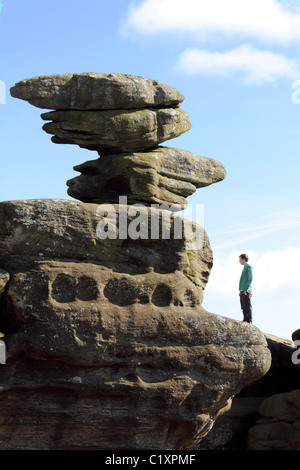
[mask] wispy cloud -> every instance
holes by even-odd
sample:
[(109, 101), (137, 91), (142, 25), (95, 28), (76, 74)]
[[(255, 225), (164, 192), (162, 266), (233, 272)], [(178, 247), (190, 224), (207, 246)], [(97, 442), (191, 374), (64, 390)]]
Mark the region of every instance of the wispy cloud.
[(246, 83), (251, 83), (272, 82), (282, 77), (286, 78), (295, 79), (299, 77), (300, 73), (298, 65), (296, 61), (285, 57), (284, 55), (268, 51), (259, 50), (250, 45), (243, 45), (226, 52), (211, 52), (194, 48), (189, 49), (182, 53), (178, 63), (178, 68), (188, 75), (199, 74), (226, 76), (238, 73), (244, 77)]
[(276, 213), (267, 214), (256, 220), (252, 220), (245, 224), (241, 225), (235, 225), (235, 226), (222, 229), (210, 234), (210, 238), (214, 252), (232, 247), (236, 247), (244, 245), (250, 241), (286, 230), (293, 228), (300, 227), (300, 209), (293, 210)]

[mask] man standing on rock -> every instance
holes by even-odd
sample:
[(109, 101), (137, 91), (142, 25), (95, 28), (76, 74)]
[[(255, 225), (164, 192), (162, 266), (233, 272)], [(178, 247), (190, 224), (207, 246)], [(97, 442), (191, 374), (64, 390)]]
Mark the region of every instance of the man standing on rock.
[(244, 317), (243, 321), (250, 323), (252, 323), (252, 307), (251, 303), (252, 291), (253, 271), (253, 267), (248, 264), (248, 254), (241, 254), (239, 258), (239, 262), (244, 267), (240, 278), (239, 287), (240, 302)]

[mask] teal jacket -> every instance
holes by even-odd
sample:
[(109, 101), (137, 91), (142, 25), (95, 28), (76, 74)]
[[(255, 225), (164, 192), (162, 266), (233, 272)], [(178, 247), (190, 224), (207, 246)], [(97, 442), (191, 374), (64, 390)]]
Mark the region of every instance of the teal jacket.
[(241, 291), (245, 291), (252, 292), (253, 271), (252, 265), (246, 264), (243, 269), (240, 279), (239, 286), (239, 290)]

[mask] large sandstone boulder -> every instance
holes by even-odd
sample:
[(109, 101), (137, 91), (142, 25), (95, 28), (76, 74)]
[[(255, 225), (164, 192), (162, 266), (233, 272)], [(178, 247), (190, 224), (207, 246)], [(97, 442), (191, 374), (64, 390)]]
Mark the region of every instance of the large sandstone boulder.
[(102, 153), (126, 152), (137, 151), (152, 148), (167, 140), (177, 137), (191, 128), (187, 113), (179, 108), (168, 108), (154, 109), (129, 110), (77, 111), (78, 110), (57, 111), (41, 114), (43, 120), (52, 120), (42, 127), (48, 134), (54, 134), (53, 143), (72, 144), (92, 150), (96, 150)]
[(174, 148), (158, 147), (157, 149), (141, 152), (103, 156), (100, 159), (89, 161), (73, 168), (82, 174), (72, 179), (67, 182), (69, 195), (84, 202), (102, 203), (107, 202), (118, 202), (120, 196), (126, 194), (129, 205), (140, 202), (146, 204), (164, 204), (175, 210), (175, 205), (179, 205), (179, 210), (187, 206), (187, 197), (194, 193), (197, 188), (204, 187), (225, 179), (226, 172), (222, 164), (213, 159), (200, 157), (192, 153)]
[(179, 108), (180, 103), (185, 99), (175, 88), (160, 84), (156, 81), (131, 75), (113, 74), (83, 73), (45, 76), (23, 80), (10, 89), (11, 95), (27, 101), (32, 104), (41, 108), (56, 110), (42, 114), (42, 119), (50, 121), (42, 127), (46, 132), (53, 135), (52, 139), (53, 143), (74, 144), (90, 150), (98, 150), (101, 154), (138, 151), (152, 148), (169, 139), (176, 138), (191, 128), (187, 113)]
[(300, 390), (299, 389), (286, 393), (273, 395), (263, 401), (259, 409), (261, 417), (251, 429), (248, 434), (248, 450), (300, 450)]
[[(192, 449), (212, 426), (217, 416), (239, 390), (265, 374), (270, 365), (270, 356), (264, 336), (254, 326), (213, 315), (201, 307), (202, 295), (212, 264), (212, 254), (206, 234), (191, 243), (190, 239), (194, 232), (183, 225), (182, 237), (152, 240), (120, 238), (120, 219), (117, 228), (117, 238), (105, 238), (102, 229), (107, 207), (70, 201), (47, 200), (5, 202), (0, 204), (0, 265), (11, 275), (3, 299), (1, 317), (6, 332), (7, 363), (0, 377), (1, 423), (0, 448), (7, 449)], [(127, 214), (128, 229), (137, 219)], [(143, 208), (149, 218), (151, 208)], [(108, 225), (113, 226), (112, 216)]]
[[(230, 409), (219, 417), (216, 421), (212, 429), (204, 439), (202, 439), (198, 448), (202, 450), (246, 450), (249, 430), (254, 426), (256, 429), (256, 423), (260, 417), (260, 407), (265, 400), (272, 395), (285, 394), (300, 387), (300, 374), (297, 366), (291, 360), (295, 351), (295, 345), (291, 340), (280, 338), (276, 336), (268, 334), (264, 334), (271, 354), (271, 366), (267, 373), (257, 381), (243, 388), (233, 399)], [(251, 444), (254, 444), (254, 435), (251, 439)]]
[[(266, 335), (270, 347), (272, 352), (272, 366), (263, 381), (269, 378), (269, 392), (267, 396), (262, 402), (260, 406), (258, 416), (256, 421), (249, 431), (248, 436), (248, 449), (253, 450), (300, 450), (300, 397), (299, 344), (300, 330), (295, 330), (292, 335), (293, 342), (288, 340), (280, 342), (270, 335)], [(281, 373), (270, 375), (274, 369)]]
[[(187, 220), (177, 224), (183, 220), (179, 217), (175, 217), (168, 211), (162, 211), (147, 207), (135, 207), (129, 206), (84, 204), (79, 202), (49, 199), (45, 200), (11, 201), (0, 203), (0, 253), (5, 262), (9, 258), (18, 265), (28, 258), (42, 260), (47, 257), (52, 260), (63, 259), (85, 262), (93, 262), (115, 272), (127, 273), (133, 276), (155, 273), (165, 274), (169, 273), (182, 274), (202, 291), (207, 283), (213, 261), (212, 253), (208, 239), (204, 229)], [(153, 233), (153, 226), (157, 223), (158, 230)]]
[(98, 152), (102, 158), (76, 167), (82, 175), (68, 182), (69, 194), (85, 202), (55, 200), (9, 201), (0, 204), (0, 268), (9, 274), (0, 302), (0, 326), (4, 331), (7, 350), (7, 362), (0, 380), (1, 422), (0, 449), (193, 449), (212, 427), (218, 415), (228, 408), (232, 397), (244, 387), (264, 375), (270, 367), (270, 354), (264, 335), (254, 326), (209, 313), (202, 306), (203, 293), (213, 264), (212, 252), (205, 230), (197, 224), (183, 219), (175, 212), (197, 188), (223, 180), (226, 171), (219, 162), (175, 149), (157, 147), (159, 143), (178, 136), (191, 127), (187, 114), (178, 107), (184, 97), (176, 90), (147, 79), (123, 75), (74, 74), (31, 79), (21, 82), (11, 89), (11, 94), (39, 107), (56, 110), (42, 115), (45, 130), (54, 135), (53, 142), (74, 144)]
[(154, 80), (131, 75), (121, 74), (76, 73), (70, 74), (44, 76), (26, 79), (16, 84), (10, 91), (12, 96), (26, 101), (35, 106), (46, 109), (66, 110), (70, 109), (81, 110), (122, 109), (153, 107), (177, 107), (184, 99), (180, 92), (170, 86), (161, 84)]

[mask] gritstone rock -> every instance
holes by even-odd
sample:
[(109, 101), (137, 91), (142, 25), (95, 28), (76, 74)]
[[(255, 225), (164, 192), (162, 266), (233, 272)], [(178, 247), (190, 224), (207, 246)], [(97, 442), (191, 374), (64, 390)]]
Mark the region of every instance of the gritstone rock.
[(300, 450), (300, 390), (298, 389), (287, 393), (276, 394), (264, 400), (259, 409), (261, 416), (255, 425), (250, 430), (248, 434), (248, 450)]
[(13, 97), (25, 100), (36, 107), (47, 109), (66, 110), (70, 109), (83, 110), (123, 109), (153, 107), (176, 107), (185, 99), (175, 88), (157, 83), (157, 81), (131, 75), (119, 74), (76, 73), (68, 74), (36, 77), (24, 80), (18, 83), (10, 90)]
[(192, 153), (174, 148), (160, 147), (151, 151), (103, 156), (98, 159), (73, 167), (82, 174), (67, 182), (69, 195), (84, 202), (92, 202), (96, 203), (107, 202), (118, 202), (119, 196), (126, 194), (129, 203), (143, 202), (145, 204), (168, 204), (174, 211), (176, 203), (181, 208), (186, 206), (187, 202), (186, 198), (195, 192), (197, 188), (204, 187), (224, 179), (226, 173), (222, 164), (212, 159), (197, 156)]
[(83, 148), (91, 150), (97, 150), (101, 153), (108, 153), (141, 150), (152, 148), (167, 140), (177, 137), (191, 128), (191, 124), (188, 119), (187, 113), (179, 108), (164, 108), (160, 109), (125, 110), (93, 111), (79, 111), (75, 110), (57, 111), (42, 114), (42, 119), (54, 121), (44, 125), (43, 129), (50, 134), (54, 134), (53, 143), (76, 144)]
[(205, 158), (179, 149), (157, 146), (163, 142), (176, 137), (192, 128), (187, 113), (179, 108), (184, 98), (175, 88), (159, 84), (155, 81), (130, 75), (85, 73), (83, 74), (53, 75), (24, 80), (11, 88), (11, 95), (25, 100), (37, 106), (57, 110), (41, 114), (43, 120), (49, 121), (42, 127), (46, 132), (53, 135), (52, 142), (63, 144), (75, 144), (90, 150), (98, 151), (100, 159), (77, 165), (74, 169), (81, 172), (81, 176), (70, 179), (67, 183), (69, 195), (84, 202), (118, 202), (118, 196), (126, 195), (129, 203), (164, 204), (175, 210), (184, 209), (187, 205), (187, 197), (194, 193), (197, 188), (204, 187), (224, 179), (226, 174), (222, 164), (213, 159)]
[(7, 272), (2, 269), (0, 269), (0, 296), (4, 293), (5, 289), (5, 287), (7, 283), (8, 282), (10, 277), (8, 272)]
[[(217, 417), (229, 406), (231, 398), (244, 387), (262, 377), (270, 367), (270, 353), (264, 335), (254, 326), (209, 313), (202, 307), (203, 295), (213, 264), (212, 251), (205, 230), (196, 223), (182, 219), (175, 212), (196, 189), (223, 180), (226, 171), (219, 162), (176, 149), (157, 146), (161, 142), (178, 136), (192, 127), (186, 113), (178, 108), (184, 97), (173, 88), (143, 78), (117, 74), (73, 74), (24, 80), (11, 89), (12, 96), (26, 100), (38, 107), (55, 110), (41, 116), (48, 121), (43, 128), (54, 135), (53, 142), (76, 144), (99, 153), (101, 158), (74, 167), (82, 174), (68, 182), (69, 194), (83, 201), (47, 200), (11, 201), (0, 203), (0, 267), (11, 275), (1, 298), (0, 329), (6, 334), (7, 362), (1, 373), (0, 387), (1, 415), (0, 449), (135, 449), (178, 450), (195, 448), (212, 427)], [(152, 207), (152, 203), (160, 203), (160, 208)]]
[[(101, 239), (98, 224), (103, 220), (98, 205), (59, 200), (5, 201), (0, 204), (0, 263), (11, 275), (5, 294), (5, 307), (1, 315), (7, 334), (7, 363), (1, 374), (1, 414), (3, 422), (0, 443), (1, 449), (191, 449), (208, 432), (216, 418), (234, 394), (266, 372), (270, 364), (269, 351), (263, 335), (253, 326), (211, 314), (201, 307), (202, 297), (212, 264), (212, 253), (204, 230), (197, 246), (190, 244), (192, 231), (185, 227), (182, 239), (124, 239)], [(128, 215), (128, 230), (135, 218)], [(151, 209), (146, 207), (144, 211), (149, 215)]]

